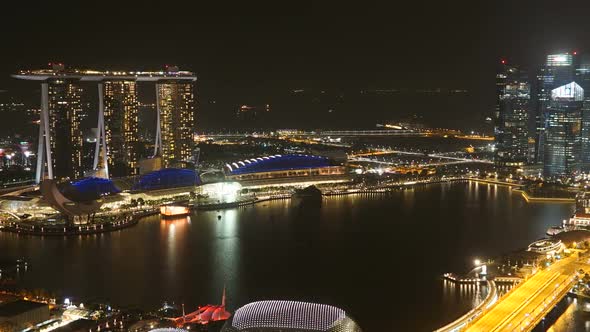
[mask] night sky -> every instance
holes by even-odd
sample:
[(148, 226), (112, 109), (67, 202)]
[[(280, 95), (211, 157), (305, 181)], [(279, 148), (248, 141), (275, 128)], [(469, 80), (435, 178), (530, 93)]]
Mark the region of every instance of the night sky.
[[(22, 98), (36, 102), (37, 84), (12, 80), (9, 75), (19, 69), (45, 67), (49, 61), (60, 61), (71, 67), (95, 67), (99, 69), (159, 69), (165, 64), (174, 64), (198, 74), (199, 129), (225, 126), (226, 115), (231, 115), (240, 104), (272, 104), (274, 113), (280, 114), (282, 119), (317, 120), (313, 126), (354, 126), (362, 112), (366, 124), (410, 113), (418, 113), (443, 125), (454, 123), (460, 127), (475, 126), (491, 113), (495, 101), (494, 78), (497, 63), (501, 57), (532, 69), (543, 61), (544, 54), (561, 51), (590, 52), (590, 22), (587, 18), (590, 5), (587, 1), (488, 1), (484, 6), (479, 2), (414, 1), (387, 5), (368, 5), (361, 1), (350, 5), (319, 5), (308, 1), (288, 2), (273, 5), (227, 4), (215, 6), (171, 1), (158, 3), (103, 2), (77, 7), (70, 5), (40, 5), (22, 1), (21, 4), (5, 4), (0, 17), (3, 45), (1, 49), (0, 88)], [(414, 103), (408, 98), (363, 108), (361, 100), (349, 101), (359, 89), (400, 88), (421, 88), (469, 89), (469, 98), (450, 102)], [(283, 96), (293, 89), (324, 90), (343, 99), (321, 102), (317, 107), (302, 105), (295, 107)], [(321, 113), (330, 108), (337, 110), (330, 118)], [(292, 127), (290, 123), (278, 123), (282, 127)]]

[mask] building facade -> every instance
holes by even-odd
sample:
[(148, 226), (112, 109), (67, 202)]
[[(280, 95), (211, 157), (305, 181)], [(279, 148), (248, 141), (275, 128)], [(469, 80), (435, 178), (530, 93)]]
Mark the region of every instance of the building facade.
[(495, 161), (498, 166), (522, 166), (527, 162), (529, 149), (528, 142), (528, 123), (531, 100), (531, 88), (526, 73), (515, 67), (502, 64), (501, 69), (497, 75), (497, 103), (495, 117), (495, 129), (494, 127), (496, 148), (495, 155)]
[(17, 300), (15, 301), (11, 301), (5, 302), (0, 305), (0, 331), (13, 332), (22, 331), (30, 327), (48, 320), (50, 316), (49, 306), (47, 304), (22, 300)]
[(110, 175), (116, 177), (134, 175), (138, 174), (138, 154), (137, 150), (138, 136), (138, 109), (137, 86), (136, 81), (124, 80), (120, 81), (104, 81), (104, 115), (106, 143), (108, 148), (108, 162)]
[(83, 90), (76, 81), (64, 79), (56, 79), (48, 82), (48, 92), (50, 144), (54, 174), (55, 178), (69, 178), (74, 179), (79, 177), (83, 174), (82, 165), (82, 150), (83, 138), (80, 125), (82, 110), (82, 96)]
[(581, 139), (580, 137), (581, 145), (581, 162), (580, 160), (581, 171), (586, 172), (590, 172), (590, 98), (585, 93), (584, 101), (582, 105), (581, 118)]
[[(41, 99), (39, 135), (35, 182), (40, 183), (45, 179), (76, 179), (84, 175), (104, 177), (134, 175), (138, 173), (139, 165), (138, 161), (140, 153), (142, 157), (159, 156), (158, 160), (165, 158), (166, 162), (165, 166), (192, 161), (195, 105), (194, 84), (197, 78), (192, 72), (182, 71), (175, 67), (168, 67), (162, 71), (105, 71), (85, 69), (67, 68), (62, 64), (50, 64), (51, 68), (18, 71), (13, 77), (18, 79), (41, 82)], [(147, 141), (143, 140), (143, 149), (139, 150), (138, 114), (139, 110), (137, 84), (155, 83), (158, 102), (156, 103), (158, 122), (154, 154), (147, 151)], [(84, 101), (81, 84), (85, 86), (98, 85), (98, 121), (95, 132), (95, 138), (88, 139), (87, 143), (95, 143), (93, 150), (94, 158), (89, 154), (82, 154), (83, 136), (80, 124), (81, 120), (90, 113), (83, 105), (92, 105), (93, 101)], [(90, 167), (89, 163), (90, 158), (94, 159)], [(85, 156), (85, 164), (83, 168), (83, 156)]]
[(536, 163), (544, 163), (545, 154), (544, 149), (546, 145), (544, 140), (547, 121), (546, 117), (548, 110), (551, 105), (551, 94), (553, 89), (571, 82), (575, 80), (576, 72), (577, 54), (563, 53), (547, 55), (544, 65), (540, 69), (537, 78), (536, 105), (535, 128), (536, 126)]
[(161, 144), (161, 155), (165, 167), (193, 162), (195, 122), (195, 85), (193, 81), (187, 82), (169, 80), (157, 82), (157, 102), (159, 110), (159, 116)]
[(235, 181), (246, 187), (254, 187), (262, 185), (283, 185), (297, 183), (307, 183), (340, 182), (349, 180), (346, 167), (341, 163), (327, 157), (310, 155), (293, 154), (291, 155), (274, 155), (248, 159), (231, 163), (225, 165), (224, 170), (226, 180)]
[(350, 317), (342, 309), (328, 305), (295, 301), (276, 301), (263, 301), (253, 302), (245, 305), (236, 310), (235, 314), (225, 324), (221, 330), (223, 332), (262, 332), (266, 331), (273, 332), (283, 331), (304, 332), (362, 332), (360, 326)]
[(544, 114), (545, 121), (544, 142), (544, 175), (548, 177), (566, 176), (572, 174), (581, 170), (582, 109), (584, 98), (584, 89), (575, 82), (572, 82), (556, 88), (551, 91), (550, 103)]
[(576, 76), (575, 80), (584, 90), (584, 101), (582, 107), (582, 120), (581, 143), (581, 170), (584, 172), (590, 172), (590, 93), (588, 93), (590, 90), (590, 55), (581, 55), (579, 59), (579, 64), (576, 69)]

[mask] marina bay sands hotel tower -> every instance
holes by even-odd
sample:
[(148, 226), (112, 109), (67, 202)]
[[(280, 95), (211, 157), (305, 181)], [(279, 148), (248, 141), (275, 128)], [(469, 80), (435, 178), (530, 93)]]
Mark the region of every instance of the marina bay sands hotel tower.
[[(41, 182), (44, 178), (53, 179), (76, 179), (88, 174), (103, 177), (115, 177), (136, 175), (139, 171), (139, 158), (137, 149), (138, 137), (138, 84), (154, 83), (157, 102), (157, 123), (155, 145), (153, 160), (158, 160), (155, 167), (166, 167), (192, 161), (194, 147), (195, 105), (195, 85), (196, 77), (192, 72), (180, 71), (175, 67), (168, 67), (165, 71), (153, 72), (134, 72), (67, 69), (61, 64), (52, 64), (50, 69), (20, 71), (12, 77), (20, 79), (37, 81), (41, 82), (41, 113), (37, 159), (36, 182)], [(83, 142), (80, 124), (82, 111), (82, 94), (86, 91), (82, 88), (84, 82), (96, 83), (98, 91), (98, 118), (96, 144), (94, 151), (93, 169), (89, 170), (82, 169)]]

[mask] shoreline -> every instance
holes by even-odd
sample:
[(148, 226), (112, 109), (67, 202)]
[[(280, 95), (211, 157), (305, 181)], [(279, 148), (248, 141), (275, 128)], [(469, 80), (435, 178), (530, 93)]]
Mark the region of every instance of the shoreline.
[[(513, 191), (520, 193), (527, 203), (575, 203), (575, 199), (567, 198), (555, 198), (533, 197), (529, 196), (526, 192), (520, 189), (524, 185), (507, 182), (475, 178), (461, 177), (429, 181), (409, 181), (404, 183), (387, 185), (363, 189), (348, 189), (340, 191), (327, 191), (322, 193), (322, 196), (328, 197), (361, 194), (384, 194), (416, 187), (422, 185), (438, 184), (460, 182), (474, 182), (506, 186), (514, 188)], [(124, 229), (132, 227), (138, 224), (140, 219), (147, 216), (155, 215), (159, 213), (157, 209), (132, 215), (128, 221), (121, 221), (80, 226), (68, 226), (63, 228), (53, 227), (45, 228), (41, 226), (22, 226), (22, 224), (13, 223), (0, 228), (0, 232), (6, 232), (18, 234), (38, 236), (72, 236), (100, 234)], [(191, 211), (208, 211), (237, 208), (277, 200), (291, 199), (291, 194), (278, 194), (274, 195), (256, 197), (234, 202), (205, 204), (201, 205), (189, 204)]]
[(576, 203), (576, 199), (574, 198), (558, 197), (540, 197), (530, 196), (525, 190), (517, 189), (512, 190), (519, 193), (520, 193), (527, 203)]
[(157, 214), (159, 211), (150, 211), (136, 214), (131, 216), (129, 220), (99, 224), (76, 225), (72, 226), (58, 227), (28, 226), (23, 226), (15, 223), (0, 228), (0, 232), (4, 232), (17, 234), (39, 236), (67, 236), (88, 235), (92, 235), (110, 232), (125, 229), (136, 225), (141, 218), (152, 215)]

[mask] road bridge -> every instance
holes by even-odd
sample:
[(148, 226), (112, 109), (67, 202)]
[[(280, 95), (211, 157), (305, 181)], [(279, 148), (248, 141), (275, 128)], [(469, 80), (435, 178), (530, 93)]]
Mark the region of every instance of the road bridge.
[[(391, 154), (396, 154), (430, 158), (445, 159), (456, 161), (455, 163), (469, 163), (471, 162), (476, 163), (493, 164), (493, 161), (488, 160), (484, 159), (477, 159), (460, 157), (450, 156), (444, 153), (427, 153), (407, 151), (395, 150), (380, 150), (378, 151), (349, 155), (349, 161), (359, 161), (379, 163), (392, 165), (397, 163), (391, 162), (375, 160), (367, 157)], [(454, 162), (441, 162), (439, 163), (423, 164), (426, 166), (436, 166), (450, 164)]]
[(464, 331), (475, 332), (526, 331), (531, 331), (555, 306), (571, 289), (576, 281), (577, 270), (589, 267), (578, 260), (578, 253), (574, 254), (555, 263), (546, 269), (538, 272), (520, 284), (499, 300), (497, 304), (482, 313), (477, 320), (470, 323)]

